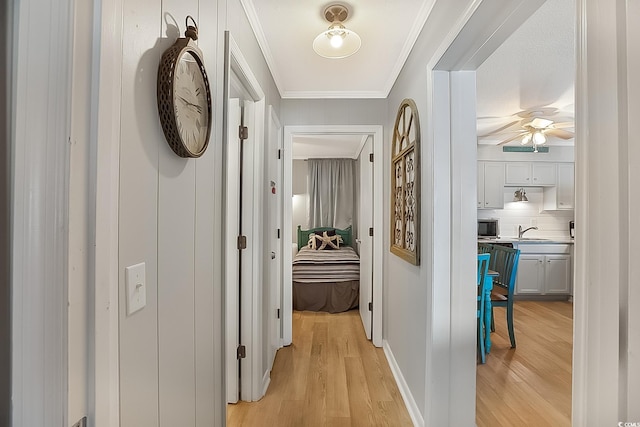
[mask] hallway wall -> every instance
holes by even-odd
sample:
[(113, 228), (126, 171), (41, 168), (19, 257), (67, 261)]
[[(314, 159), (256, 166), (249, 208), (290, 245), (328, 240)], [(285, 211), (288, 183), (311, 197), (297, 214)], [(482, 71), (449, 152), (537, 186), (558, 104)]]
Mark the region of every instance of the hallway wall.
[[(434, 264), (435, 250), (433, 238), (436, 217), (449, 217), (449, 190), (445, 182), (435, 182), (436, 169), (448, 167), (449, 159), (435, 157), (433, 112), (431, 102), (433, 94), (428, 91), (433, 88), (428, 73), (429, 63), (433, 68), (436, 55), (443, 55), (438, 51), (472, 1), (437, 1), (405, 65), (388, 98), (388, 110), (385, 123), (386, 139), (384, 164), (385, 176), (390, 176), (391, 137), (397, 110), (403, 99), (412, 98), (417, 106), (421, 128), (421, 166), (422, 170), (421, 193), (421, 266), (414, 266), (389, 252), (389, 232), (385, 232), (385, 249), (384, 324), (384, 338), (397, 363), (399, 369), (425, 425), (474, 425), (474, 413), (467, 410), (453, 413), (448, 404), (449, 385), (444, 386), (438, 376), (444, 375), (443, 354), (448, 354), (446, 337), (448, 326), (434, 324), (435, 313), (439, 304), (449, 304), (449, 295), (442, 295), (450, 284), (434, 282)], [(468, 393), (463, 396), (456, 395), (458, 407), (470, 408), (474, 406), (475, 397)], [(390, 181), (387, 177), (385, 182), (384, 200), (390, 200)], [(387, 228), (390, 220), (390, 209), (384, 209), (384, 223)], [(440, 230), (446, 229), (440, 223)]]
[(283, 126), (306, 125), (378, 125), (386, 122), (386, 111), (387, 101), (383, 99), (282, 99), (282, 114)]
[[(222, 118), (224, 30), (229, 29), (266, 93), (266, 102), (279, 110), (279, 96), (239, 1), (165, 0), (132, 0), (123, 3), (122, 98), (120, 108), (119, 237), (120, 348), (121, 426), (204, 426), (221, 425), (225, 415), (225, 397), (222, 390), (222, 282), (221, 269), (222, 249), (220, 235), (222, 228)], [(160, 56), (184, 30), (184, 20), (187, 15), (193, 16), (199, 27), (198, 45), (202, 49), (212, 88), (213, 110), (213, 129), (208, 150), (199, 159), (183, 159), (173, 153), (166, 142), (158, 118), (156, 102), (156, 75)], [(126, 313), (124, 268), (141, 262), (146, 264), (146, 307), (130, 316)]]

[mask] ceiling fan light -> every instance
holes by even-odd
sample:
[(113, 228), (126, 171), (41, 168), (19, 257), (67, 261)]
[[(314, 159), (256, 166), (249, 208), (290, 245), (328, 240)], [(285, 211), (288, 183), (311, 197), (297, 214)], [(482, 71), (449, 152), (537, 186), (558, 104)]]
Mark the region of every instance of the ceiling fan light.
[(542, 132), (540, 131), (538, 131), (534, 133), (532, 137), (533, 143), (536, 145), (541, 145), (545, 143), (546, 143), (546, 138)]
[(523, 137), (521, 141), (521, 145), (526, 145), (530, 143), (531, 141), (532, 136), (531, 133), (526, 133)]

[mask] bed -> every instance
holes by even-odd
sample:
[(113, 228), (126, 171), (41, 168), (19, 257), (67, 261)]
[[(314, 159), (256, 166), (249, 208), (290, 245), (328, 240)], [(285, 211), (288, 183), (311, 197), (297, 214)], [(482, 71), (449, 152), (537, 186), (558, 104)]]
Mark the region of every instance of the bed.
[[(294, 310), (321, 311), (332, 313), (344, 312), (358, 307), (359, 301), (359, 277), (360, 271), (358, 255), (352, 247), (352, 237), (351, 226), (344, 230), (327, 227), (321, 227), (303, 231), (299, 225), (297, 232), (298, 252), (293, 260), (292, 271), (293, 279), (292, 288)], [(313, 249), (308, 246), (310, 233), (321, 235), (325, 232), (331, 234), (333, 230), (342, 239), (338, 249)]]

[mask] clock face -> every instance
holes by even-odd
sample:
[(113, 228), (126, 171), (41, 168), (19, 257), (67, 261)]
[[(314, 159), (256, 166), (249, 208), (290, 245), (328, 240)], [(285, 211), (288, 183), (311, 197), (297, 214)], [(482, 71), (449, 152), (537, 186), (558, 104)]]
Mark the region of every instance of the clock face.
[(194, 155), (200, 154), (206, 146), (209, 128), (209, 110), (207, 85), (200, 64), (192, 52), (186, 50), (178, 59), (175, 70), (174, 81), (174, 94), (173, 98), (177, 129), (185, 148)]

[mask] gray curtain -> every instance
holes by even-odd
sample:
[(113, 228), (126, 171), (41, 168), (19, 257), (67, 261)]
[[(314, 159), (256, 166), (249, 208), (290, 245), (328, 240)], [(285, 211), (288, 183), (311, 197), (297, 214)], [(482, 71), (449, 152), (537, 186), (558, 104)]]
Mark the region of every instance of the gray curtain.
[(333, 227), (343, 229), (353, 224), (354, 206), (356, 181), (355, 174), (356, 162), (351, 159), (309, 159), (308, 163), (309, 169), (308, 178), (309, 200), (309, 227)]

